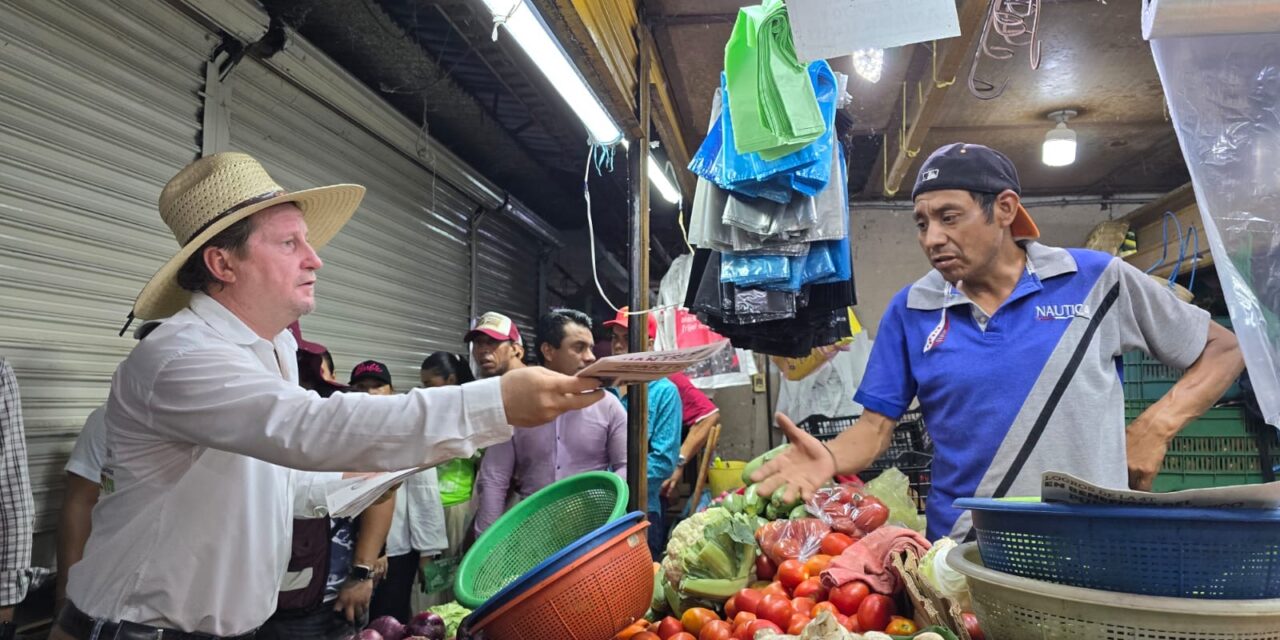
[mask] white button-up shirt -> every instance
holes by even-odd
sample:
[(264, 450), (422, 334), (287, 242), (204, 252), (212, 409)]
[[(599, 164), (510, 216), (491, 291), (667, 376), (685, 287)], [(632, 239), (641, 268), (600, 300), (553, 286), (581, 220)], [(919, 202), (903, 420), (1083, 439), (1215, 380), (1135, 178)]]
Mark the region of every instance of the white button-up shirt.
[(115, 493), (103, 497), (93, 511), (93, 528), (82, 560), (70, 569), (68, 599), (91, 616), (218, 635), (244, 634), (260, 626), (275, 610), (277, 593), (290, 556), (294, 487), (315, 487), (313, 475), (302, 471), (393, 470), (470, 456), (478, 449), (511, 439), (512, 430), (507, 424), (498, 379), (390, 396), (337, 394), (327, 400), (297, 385), (296, 344), (287, 330), (270, 341), (260, 338), (226, 308), (208, 296), (196, 294), (189, 305), (141, 342), (115, 372), (107, 410), (108, 463), (114, 472)]
[(426, 555), (433, 555), (448, 549), (443, 507), (438, 484), (438, 477), (435, 469), (429, 469), (406, 479), (396, 493), (394, 515), (386, 542), (386, 556), (397, 556), (416, 551)]

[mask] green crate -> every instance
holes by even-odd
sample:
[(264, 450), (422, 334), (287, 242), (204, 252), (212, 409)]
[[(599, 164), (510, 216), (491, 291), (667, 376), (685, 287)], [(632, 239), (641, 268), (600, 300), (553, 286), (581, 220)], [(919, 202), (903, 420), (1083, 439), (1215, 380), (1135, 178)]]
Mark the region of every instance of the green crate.
[[(1212, 409), (1186, 427), (1170, 442), (1161, 472), (1154, 481), (1153, 490), (1158, 492), (1259, 483), (1264, 482), (1263, 459), (1259, 448), (1257, 432), (1247, 426), (1242, 409), (1235, 407), (1220, 407)], [(1130, 401), (1126, 403), (1126, 414), (1133, 410), (1139, 410), (1137, 402)]]
[[(1127, 400), (1140, 400), (1149, 403), (1161, 399), (1180, 379), (1184, 372), (1168, 366), (1140, 351), (1133, 351), (1123, 354), (1123, 381), (1124, 395)], [(1223, 395), (1221, 400), (1235, 400), (1242, 397), (1243, 391), (1237, 379)], [(1214, 321), (1230, 329), (1232, 325), (1229, 316), (1213, 317)]]

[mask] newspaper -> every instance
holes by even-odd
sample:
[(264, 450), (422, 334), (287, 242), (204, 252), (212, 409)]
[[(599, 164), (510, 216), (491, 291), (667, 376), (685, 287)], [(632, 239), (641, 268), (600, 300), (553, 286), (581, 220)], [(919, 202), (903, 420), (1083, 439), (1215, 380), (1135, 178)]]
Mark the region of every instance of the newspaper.
[(642, 383), (660, 379), (682, 371), (717, 354), (729, 345), (729, 340), (725, 339), (711, 344), (668, 351), (635, 353), (606, 357), (598, 360), (577, 373), (577, 377), (588, 377), (600, 379), (611, 385)]
[(1072, 475), (1060, 472), (1045, 472), (1042, 476), (1042, 501), (1075, 504), (1180, 507), (1215, 508), (1275, 509), (1280, 508), (1280, 482), (1214, 488), (1194, 489), (1163, 493), (1109, 489), (1095, 485)]
[(430, 466), (423, 466), (392, 472), (385, 472), (368, 474), (335, 482), (326, 493), (326, 501), (328, 512), (331, 517), (356, 517), (375, 502), (385, 493), (410, 476), (430, 468)]

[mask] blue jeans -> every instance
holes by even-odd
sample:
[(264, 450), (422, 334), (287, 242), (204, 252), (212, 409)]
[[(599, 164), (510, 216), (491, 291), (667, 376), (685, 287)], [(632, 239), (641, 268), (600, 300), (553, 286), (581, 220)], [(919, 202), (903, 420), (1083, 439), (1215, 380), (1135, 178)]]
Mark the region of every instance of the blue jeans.
[(655, 561), (661, 561), (665, 553), (665, 549), (668, 539), (668, 532), (663, 512), (658, 512), (648, 511), (647, 516), (650, 525), (647, 531), (647, 540), (652, 556)]

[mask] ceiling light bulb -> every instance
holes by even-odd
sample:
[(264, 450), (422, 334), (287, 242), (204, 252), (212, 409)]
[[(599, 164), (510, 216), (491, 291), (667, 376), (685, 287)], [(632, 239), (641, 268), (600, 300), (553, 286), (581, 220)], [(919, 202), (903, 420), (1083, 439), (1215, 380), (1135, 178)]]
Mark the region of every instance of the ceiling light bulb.
[(858, 75), (870, 82), (876, 83), (880, 80), (883, 68), (884, 58), (884, 49), (859, 49), (852, 54), (854, 69)]
[(584, 124), (592, 141), (599, 144), (612, 144), (622, 136), (620, 130), (591, 90), (545, 24), (526, 0), (483, 0), (494, 16), (495, 21), (505, 29), (536, 65)]
[(648, 157), (648, 172), (651, 185), (657, 189), (664, 199), (673, 204), (679, 204), (681, 201), (681, 194), (677, 186), (672, 183), (669, 175), (659, 164), (651, 153)]
[(1077, 135), (1075, 131), (1067, 127), (1066, 123), (1068, 119), (1077, 115), (1077, 111), (1069, 110), (1053, 112), (1049, 117), (1057, 121), (1057, 125), (1046, 133), (1042, 147), (1042, 161), (1045, 165), (1054, 167), (1067, 166), (1075, 162), (1077, 147)]

